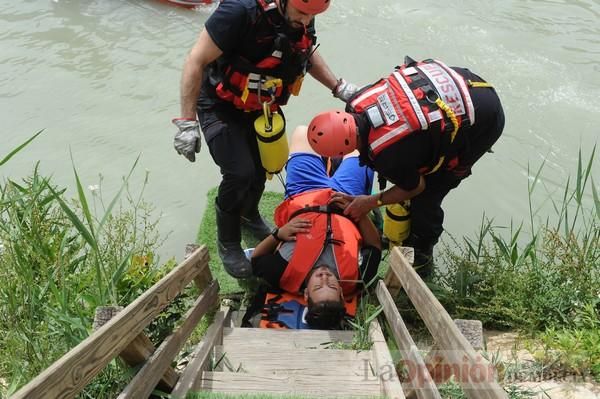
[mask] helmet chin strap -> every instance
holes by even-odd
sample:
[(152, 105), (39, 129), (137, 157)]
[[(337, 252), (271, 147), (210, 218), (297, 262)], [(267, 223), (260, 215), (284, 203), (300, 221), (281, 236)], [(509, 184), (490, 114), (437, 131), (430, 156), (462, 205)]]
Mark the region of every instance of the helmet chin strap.
[(287, 8), (287, 0), (278, 0), (279, 3), (284, 16), (287, 20), (286, 12)]

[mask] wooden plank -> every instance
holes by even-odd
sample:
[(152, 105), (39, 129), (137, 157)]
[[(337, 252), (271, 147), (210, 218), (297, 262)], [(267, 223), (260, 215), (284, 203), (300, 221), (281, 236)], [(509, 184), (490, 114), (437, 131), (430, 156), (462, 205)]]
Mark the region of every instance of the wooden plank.
[(204, 246), (195, 251), (193, 255), (174, 269), (151, 288), (139, 297), (109, 322), (83, 341), (13, 395), (13, 399), (30, 398), (43, 398), (56, 399), (71, 398), (78, 394), (92, 379), (96, 375), (134, 339), (181, 291), (196, 275), (208, 267), (208, 249)]
[(215, 356), (219, 360), (223, 354), (224, 370), (236, 372), (241, 371), (256, 374), (292, 374), (315, 375), (352, 375), (368, 377), (372, 375), (371, 371), (374, 367), (370, 351), (337, 350), (333, 349), (312, 350), (298, 349), (286, 349), (282, 351), (275, 351), (269, 346), (251, 346), (243, 345), (231, 346), (224, 347), (220, 346), (216, 347)]
[(180, 327), (168, 337), (163, 342), (121, 393), (117, 398), (124, 399), (147, 398), (151, 393), (165, 370), (171, 363), (201, 319), (211, 307), (215, 305), (218, 299), (218, 295), (219, 285), (217, 281), (213, 281), (202, 293), (195, 302), (193, 306), (186, 314)]
[(263, 347), (278, 347), (314, 349), (325, 348), (332, 345), (332, 343), (344, 343), (348, 344), (352, 343), (354, 332), (350, 331), (333, 330), (329, 331), (321, 330), (302, 330), (280, 329), (242, 328), (225, 328), (223, 337), (224, 341), (224, 346), (237, 343), (245, 344), (249, 346), (256, 345)]
[[(434, 344), (428, 353), (424, 360), (427, 368), (428, 369), (433, 380), (437, 385), (441, 385), (453, 376), (447, 367), (444, 367), (445, 363), (445, 359), (436, 344)], [(461, 333), (467, 340), (475, 350), (483, 348), (483, 342), (482, 325), (480, 321), (476, 320), (467, 320), (455, 319), (454, 322)], [(405, 390), (407, 399), (410, 399), (416, 397), (416, 393), (413, 389)]]
[(222, 343), (222, 335), (224, 323), (229, 313), (229, 309), (217, 313), (213, 322), (207, 330), (202, 340), (196, 347), (188, 364), (183, 371), (179, 380), (171, 393), (171, 398), (176, 399), (182, 399), (186, 397), (189, 391), (199, 384), (202, 372), (207, 369), (212, 351), (215, 345)]
[[(417, 347), (400, 315), (391, 295), (382, 281), (379, 281), (375, 291), (380, 304), (383, 306), (383, 310), (397, 345), (405, 361), (405, 366), (408, 372), (409, 383), (413, 391), (419, 399), (442, 399), (424, 361), (419, 352)], [(408, 399), (411, 395), (407, 392), (405, 392)]]
[(200, 390), (228, 393), (234, 395), (239, 395), (256, 393), (278, 395), (317, 396), (323, 398), (338, 397), (342, 398), (355, 397), (378, 397), (380, 392), (379, 381), (375, 378), (365, 379), (361, 376), (317, 376), (311, 375), (307, 376), (299, 375), (261, 375), (246, 373), (204, 372), (200, 386)]
[[(402, 288), (400, 281), (396, 278), (394, 274), (390, 267), (386, 273), (384, 277), (384, 282), (388, 290), (393, 298), (397, 296)], [(410, 265), (414, 264), (414, 249), (411, 247), (398, 247)]]
[(369, 337), (373, 343), (372, 350), (375, 361), (376, 371), (380, 385), (381, 393), (391, 399), (403, 399), (405, 398), (399, 378), (397, 374), (393, 360), (379, 324), (377, 320), (373, 320), (369, 327)]
[(443, 352), (445, 358), (452, 370), (458, 371), (460, 375), (454, 375), (468, 398), (508, 398), (507, 394), (498, 384), (495, 370), (482, 356), (478, 355), (458, 329), (446, 311), (422, 280), (404, 258), (399, 249), (393, 249), (390, 261), (390, 268), (401, 283), (405, 291), (423, 320), (438, 346)]
[[(119, 355), (128, 366), (136, 368), (145, 362), (153, 354), (156, 349), (154, 345), (148, 337), (142, 332), (128, 344), (125, 348)], [(102, 307), (96, 309), (96, 314), (93, 325), (94, 331), (98, 329), (108, 322), (124, 308), (120, 307)], [(175, 385), (179, 376), (172, 367), (168, 367), (158, 383), (158, 388), (166, 392), (170, 392)]]
[[(201, 292), (212, 282), (213, 278), (211, 273), (210, 268), (206, 267), (203, 272), (198, 274), (194, 279), (194, 282)], [(200, 246), (197, 244), (187, 244), (185, 250), (184, 259), (189, 258)]]

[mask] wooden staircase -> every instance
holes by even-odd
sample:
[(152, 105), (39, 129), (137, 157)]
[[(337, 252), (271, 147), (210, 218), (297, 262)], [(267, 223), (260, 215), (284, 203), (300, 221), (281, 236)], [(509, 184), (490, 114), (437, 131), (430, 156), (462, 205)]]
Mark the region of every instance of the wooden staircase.
[[(117, 313), (96, 331), (14, 394), (12, 399), (64, 399), (76, 397), (109, 362), (118, 357), (135, 369), (136, 373), (119, 395), (119, 399), (141, 399), (150, 397), (157, 386), (173, 399), (185, 399), (189, 392), (202, 391), (229, 393), (235, 396), (248, 393), (261, 393), (325, 398), (338, 397), (384, 397), (398, 399), (442, 399), (436, 385), (452, 375), (434, 379), (429, 372), (446, 365), (457, 365), (461, 368), (449, 368), (469, 399), (508, 399), (507, 393), (498, 385), (494, 369), (473, 348), (438, 301), (416, 273), (400, 249), (393, 249), (390, 259), (390, 269), (384, 281), (379, 281), (373, 290), (383, 311), (379, 319), (388, 325), (405, 368), (415, 374), (401, 385), (394, 362), (378, 320), (374, 319), (369, 326), (370, 350), (358, 351), (347, 349), (354, 338), (351, 331), (291, 330), (240, 328), (235, 314), (226, 307), (216, 312), (213, 321), (182, 368), (173, 369), (171, 365), (204, 315), (219, 304), (219, 286), (210, 273), (207, 248), (202, 246), (151, 288), (122, 310)], [(144, 328), (192, 282), (199, 288), (200, 294), (174, 331), (156, 348), (144, 333)], [(425, 323), (437, 346), (423, 359), (393, 301), (393, 295), (402, 288)], [(490, 372), (482, 379), (462, 370)]]
[(359, 351), (348, 349), (333, 349), (332, 347), (351, 344), (354, 334), (350, 331), (304, 331), (244, 328), (226, 328), (223, 332), (223, 345), (215, 347), (215, 358), (220, 360), (215, 371), (204, 372), (198, 384), (199, 390), (235, 394), (245, 394), (258, 392), (279, 395), (290, 395), (324, 397), (377, 397), (381, 395), (381, 385), (379, 379), (372, 372), (376, 369), (373, 351)]

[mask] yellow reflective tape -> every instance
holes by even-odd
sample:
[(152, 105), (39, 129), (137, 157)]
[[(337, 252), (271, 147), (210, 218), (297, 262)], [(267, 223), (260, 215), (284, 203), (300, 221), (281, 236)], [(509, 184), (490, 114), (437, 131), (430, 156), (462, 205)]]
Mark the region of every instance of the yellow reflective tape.
[(493, 88), (493, 85), (489, 84), (491, 83), (483, 82), (474, 82), (470, 80), (467, 81), (470, 87), (479, 88)]

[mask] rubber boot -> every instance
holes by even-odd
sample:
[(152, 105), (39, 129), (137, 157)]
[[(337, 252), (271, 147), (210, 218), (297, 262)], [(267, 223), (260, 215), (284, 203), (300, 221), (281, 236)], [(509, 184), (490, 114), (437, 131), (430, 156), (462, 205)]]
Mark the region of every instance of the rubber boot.
[(411, 233), (408, 238), (404, 241), (402, 245), (408, 247), (412, 247), (414, 250), (414, 260), (413, 267), (417, 273), (422, 279), (426, 279), (430, 277), (434, 269), (434, 262), (433, 251), (434, 245), (422, 239)]
[(240, 219), (238, 215), (226, 212), (221, 209), (215, 201), (216, 216), (218, 236), (218, 253), (226, 272), (236, 278), (247, 278), (252, 276), (252, 270), (250, 262), (246, 257), (240, 245), (241, 238), (240, 227)]
[(251, 191), (244, 202), (242, 211), (241, 224), (242, 228), (251, 234), (253, 238), (259, 242), (265, 239), (272, 232), (273, 228), (267, 224), (258, 211), (258, 205), (262, 196), (263, 189)]

